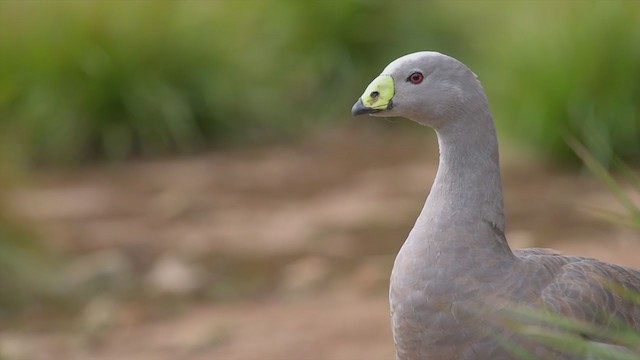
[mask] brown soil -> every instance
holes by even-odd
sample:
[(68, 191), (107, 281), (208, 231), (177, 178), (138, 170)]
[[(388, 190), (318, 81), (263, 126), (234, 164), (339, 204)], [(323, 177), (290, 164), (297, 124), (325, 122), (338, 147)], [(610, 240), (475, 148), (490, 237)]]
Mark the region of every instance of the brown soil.
[[(391, 359), (395, 355), (389, 329), (386, 287), (392, 262), (424, 201), (437, 166), (436, 140), (399, 131), (380, 131), (355, 124), (352, 129), (311, 139), (299, 144), (217, 152), (192, 158), (149, 161), (60, 173), (44, 172), (35, 175), (33, 182), (8, 193), (10, 208), (32, 223), (47, 247), (69, 259), (68, 275), (81, 285), (97, 266), (115, 279), (85, 297), (71, 317), (46, 325), (4, 329), (0, 336), (0, 359), (306, 359), (310, 360)], [(559, 170), (503, 147), (503, 174), (509, 239), (514, 247), (542, 246), (632, 266), (640, 267), (640, 240), (637, 232), (595, 218), (581, 207), (616, 208), (605, 188), (589, 177)]]

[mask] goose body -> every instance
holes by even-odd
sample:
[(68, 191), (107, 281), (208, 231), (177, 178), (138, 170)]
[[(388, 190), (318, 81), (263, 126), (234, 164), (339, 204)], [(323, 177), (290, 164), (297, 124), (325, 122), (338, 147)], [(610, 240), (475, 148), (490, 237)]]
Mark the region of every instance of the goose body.
[[(591, 359), (588, 349), (567, 349), (542, 340), (539, 335), (552, 333), (569, 338), (573, 336), (595, 343), (618, 348), (619, 344), (587, 328), (605, 332), (615, 326), (640, 332), (640, 304), (628, 294), (640, 294), (640, 270), (576, 256), (565, 256), (548, 249), (511, 250), (504, 236), (505, 225), (496, 133), (484, 91), (474, 73), (454, 58), (435, 52), (418, 52), (401, 57), (389, 64), (367, 88), (352, 110), (353, 115), (402, 116), (433, 128), (437, 133), (440, 151), (439, 166), (435, 180), (421, 213), (396, 258), (391, 276), (389, 295), (393, 335), (399, 360), (456, 359), (519, 359), (528, 356), (538, 359)], [(586, 328), (558, 326), (557, 322), (540, 320), (546, 314), (561, 320), (568, 319), (584, 324)], [(639, 350), (629, 348), (629, 354)]]

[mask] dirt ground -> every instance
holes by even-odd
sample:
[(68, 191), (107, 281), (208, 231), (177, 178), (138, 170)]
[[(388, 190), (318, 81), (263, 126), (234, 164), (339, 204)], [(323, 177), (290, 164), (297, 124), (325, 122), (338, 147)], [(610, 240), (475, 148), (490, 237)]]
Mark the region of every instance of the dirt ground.
[[(26, 320), (24, 326), (2, 329), (0, 336), (0, 358), (9, 360), (32, 359), (130, 359), (321, 360), (391, 359), (395, 357), (389, 327), (386, 289), (392, 261), (424, 202), (437, 168), (436, 138), (355, 125), (350, 128), (288, 145), (218, 151), (201, 156), (128, 163), (63, 172), (41, 171), (31, 182), (8, 193), (9, 208), (31, 223), (48, 248), (66, 259), (61, 285), (82, 295), (79, 305), (63, 317), (41, 324), (42, 310)], [(616, 209), (616, 204), (603, 186), (587, 176), (557, 169), (505, 146), (501, 150), (509, 239), (513, 247), (543, 246), (640, 268), (640, 238), (637, 232), (596, 218), (585, 207)]]

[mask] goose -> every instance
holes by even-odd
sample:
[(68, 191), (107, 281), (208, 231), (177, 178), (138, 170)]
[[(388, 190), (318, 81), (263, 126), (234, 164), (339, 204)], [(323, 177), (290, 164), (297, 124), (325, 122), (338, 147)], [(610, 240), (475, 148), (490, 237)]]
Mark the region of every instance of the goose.
[[(640, 302), (632, 294), (640, 294), (640, 270), (578, 256), (566, 256), (549, 249), (535, 248), (512, 250), (505, 237), (505, 222), (496, 131), (485, 93), (475, 74), (460, 61), (438, 52), (422, 51), (403, 56), (390, 63), (370, 84), (351, 109), (353, 117), (365, 114), (383, 117), (403, 117), (435, 129), (440, 152), (438, 169), (428, 197), (412, 229), (396, 257), (391, 274), (389, 295), (392, 331), (398, 360), (457, 359), (592, 359), (603, 353), (618, 351), (628, 358), (640, 358), (639, 348), (605, 336), (610, 329), (623, 328), (634, 333), (640, 331)], [(552, 339), (580, 339), (583, 346), (562, 345)]]

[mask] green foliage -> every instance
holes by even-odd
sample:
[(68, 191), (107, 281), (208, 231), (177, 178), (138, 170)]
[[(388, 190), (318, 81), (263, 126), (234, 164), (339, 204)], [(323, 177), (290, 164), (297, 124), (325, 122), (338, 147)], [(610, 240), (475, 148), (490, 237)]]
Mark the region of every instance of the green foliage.
[(640, 63), (640, 3), (611, 1), (585, 4), (577, 2), (546, 2), (513, 7), (510, 11), (513, 18), (502, 37), (490, 47), (492, 59), (488, 66), (488, 74), (483, 77), (486, 86), (496, 102), (494, 108), (498, 116), (499, 123), (504, 130), (532, 145), (537, 149), (559, 159), (576, 161), (575, 155), (565, 142), (567, 136), (576, 137), (600, 161), (607, 167), (615, 155), (637, 163), (640, 157)]
[[(627, 191), (623, 188), (622, 184), (613, 177), (604, 165), (597, 160), (583, 145), (573, 138), (569, 138), (568, 143), (576, 154), (582, 161), (589, 170), (601, 183), (605, 185), (625, 211), (621, 213), (603, 209), (591, 209), (592, 211), (613, 222), (622, 224), (640, 229), (640, 206), (633, 201), (631, 197), (631, 191)], [(640, 193), (640, 177), (622, 161), (616, 159), (615, 164), (621, 172), (623, 176), (623, 180), (630, 185), (635, 193)]]
[(19, 158), (54, 163), (69, 163), (97, 159), (121, 159), (136, 155), (194, 151), (206, 146), (282, 138), (332, 124), (347, 117), (351, 104), (383, 66), (398, 55), (424, 49), (434, 49), (464, 60), (481, 75), (502, 129), (555, 156), (571, 158), (563, 139), (568, 133), (577, 136), (601, 159), (608, 160), (613, 151), (626, 158), (640, 158), (639, 123), (640, 28), (640, 5), (633, 2), (572, 3), (444, 1), (390, 3), (379, 0), (311, 1), (285, 0), (197, 2), (0, 2), (0, 132), (11, 139)]
[[(38, 3), (4, 2), (0, 4), (0, 33), (9, 35), (0, 37), (0, 129), (20, 139), (14, 143), (25, 158), (57, 163), (70, 163), (97, 158), (119, 159), (138, 154), (154, 154), (172, 151), (190, 151), (208, 144), (222, 144), (239, 141), (257, 141), (290, 135), (306, 128), (314, 129), (330, 120), (346, 117), (352, 103), (364, 84), (403, 48), (404, 53), (426, 47), (439, 48), (438, 43), (461, 44), (460, 31), (446, 26), (437, 11), (426, 15), (426, 22), (410, 9), (390, 12), (383, 1), (302, 2), (273, 0), (269, 1), (170, 2), (72, 2)], [(424, 24), (410, 41), (422, 45), (399, 45), (398, 40), (417, 27), (407, 25), (406, 21)]]
[[(601, 314), (602, 317), (596, 319), (597, 324), (534, 307), (514, 305), (506, 307), (503, 312), (498, 318), (510, 327), (512, 331), (537, 344), (543, 345), (550, 350), (561, 352), (564, 356), (569, 355), (582, 359), (627, 360), (637, 359), (640, 351), (640, 333), (628, 324), (620, 323), (615, 314)], [(509, 338), (495, 336), (496, 340), (513, 354), (518, 359), (536, 359), (529, 350)], [(628, 299), (633, 305), (637, 305), (638, 295), (618, 285), (612, 284), (611, 290), (619, 295)]]

